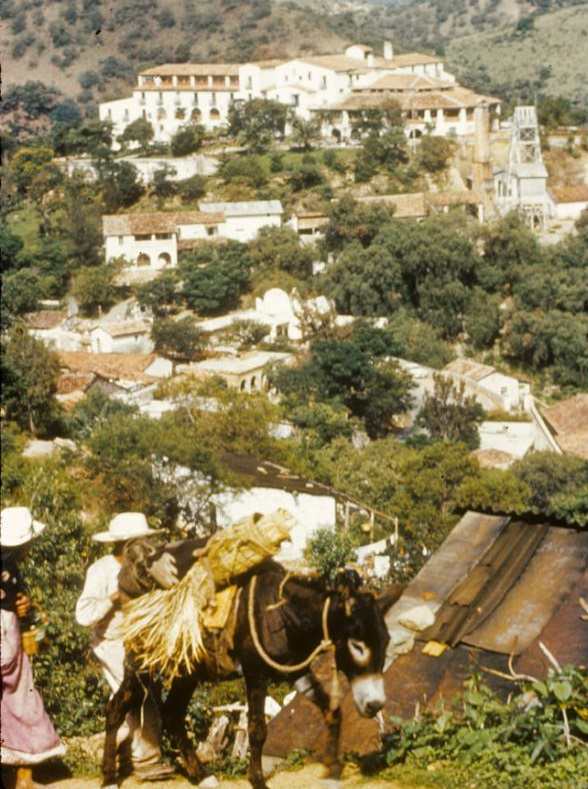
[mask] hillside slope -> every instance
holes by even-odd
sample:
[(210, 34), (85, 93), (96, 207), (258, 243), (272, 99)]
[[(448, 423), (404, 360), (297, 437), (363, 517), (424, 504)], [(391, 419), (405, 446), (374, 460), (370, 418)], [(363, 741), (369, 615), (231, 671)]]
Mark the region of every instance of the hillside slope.
[(268, 0), (118, 0), (114, 3), (96, 0), (0, 0), (0, 39), (5, 85), (20, 84), (29, 80), (40, 80), (85, 103), (118, 96), (124, 83), (132, 82), (137, 70), (162, 62), (205, 61), (244, 61), (248, 59), (293, 55), (300, 51), (329, 52), (342, 47), (342, 38), (330, 30), (323, 15), (288, 4), (273, 3)]
[(511, 100), (531, 101), (536, 94), (563, 96), (588, 109), (588, 4), (574, 7), (535, 17), (533, 25), (527, 32), (506, 28), (490, 33), (476, 34), (449, 42), (446, 55), (449, 65), (459, 77), (466, 79), (484, 90), (496, 90), (503, 94), (511, 93)]

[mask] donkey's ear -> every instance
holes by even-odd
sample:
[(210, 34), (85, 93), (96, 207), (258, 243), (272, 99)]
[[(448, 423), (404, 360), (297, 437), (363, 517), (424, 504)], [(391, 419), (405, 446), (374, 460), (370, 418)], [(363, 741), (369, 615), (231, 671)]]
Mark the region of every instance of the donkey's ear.
[(335, 578), (335, 588), (345, 597), (354, 595), (363, 583), (361, 577), (356, 570), (349, 568), (344, 568), (338, 572)]
[(376, 602), (381, 613), (384, 616), (391, 607), (401, 596), (404, 590), (403, 586), (399, 584), (395, 584), (385, 589), (387, 590), (376, 598)]

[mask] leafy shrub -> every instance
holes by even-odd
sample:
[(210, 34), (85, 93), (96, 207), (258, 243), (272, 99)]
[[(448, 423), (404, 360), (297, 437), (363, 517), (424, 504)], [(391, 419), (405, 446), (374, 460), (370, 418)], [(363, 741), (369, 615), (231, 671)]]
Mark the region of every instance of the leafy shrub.
[(397, 730), (385, 738), (385, 756), (388, 764), (395, 767), (394, 778), (399, 779), (398, 765), (412, 766), (444, 776), (450, 786), (478, 785), (509, 788), (530, 786), (555, 787), (575, 785), (587, 767), (586, 748), (588, 737), (588, 722), (585, 718), (585, 701), (588, 690), (588, 680), (584, 671), (569, 666), (559, 670), (550, 668), (545, 681), (524, 681), (505, 704), (475, 677), (466, 682), (462, 709), (429, 711), (410, 721), (393, 718)]
[(347, 534), (326, 529), (318, 529), (309, 541), (306, 551), (307, 558), (311, 566), (318, 571), (320, 575), (330, 583), (334, 582), (337, 574), (347, 563), (355, 560), (355, 552), (351, 538)]
[(239, 157), (229, 159), (222, 163), (218, 173), (227, 184), (234, 181), (242, 181), (256, 188), (264, 186), (267, 182), (267, 175), (261, 160), (258, 156), (251, 155)]
[(204, 128), (200, 125), (186, 125), (178, 130), (171, 139), (171, 151), (174, 156), (186, 156), (195, 152), (201, 147), (205, 133)]
[(96, 71), (88, 70), (83, 72), (78, 78), (78, 82), (83, 89), (87, 90), (99, 84), (100, 82), (100, 76)]
[(190, 202), (195, 201), (203, 197), (206, 193), (206, 177), (195, 173), (195, 175), (177, 182), (178, 192), (182, 200), (186, 202)]

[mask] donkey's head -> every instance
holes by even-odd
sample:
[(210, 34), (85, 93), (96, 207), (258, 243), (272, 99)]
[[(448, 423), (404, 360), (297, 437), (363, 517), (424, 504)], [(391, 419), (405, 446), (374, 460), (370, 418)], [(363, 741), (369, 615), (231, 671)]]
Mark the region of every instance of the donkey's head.
[(344, 672), (350, 681), (355, 704), (360, 714), (366, 717), (373, 717), (381, 710), (385, 702), (383, 671), (389, 636), (384, 619), (385, 613), (401, 594), (401, 590), (396, 588), (379, 597), (361, 589), (361, 580), (356, 573), (347, 571), (338, 579), (337, 592), (338, 610), (336, 632), (331, 633), (336, 646), (337, 667)]

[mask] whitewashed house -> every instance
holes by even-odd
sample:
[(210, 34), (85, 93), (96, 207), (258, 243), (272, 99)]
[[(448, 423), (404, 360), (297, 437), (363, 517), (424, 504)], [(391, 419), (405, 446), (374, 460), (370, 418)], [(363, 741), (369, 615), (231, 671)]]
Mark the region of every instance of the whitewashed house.
[(288, 363), (294, 358), (293, 354), (265, 351), (253, 351), (237, 356), (226, 356), (208, 359), (187, 365), (178, 365), (177, 372), (184, 372), (207, 376), (220, 376), (230, 387), (249, 393), (269, 391), (269, 384), (267, 378), (267, 371), (270, 366), (278, 363), (283, 364)]
[(90, 331), (90, 347), (92, 353), (131, 353), (148, 354), (153, 351), (154, 345), (150, 337), (151, 331), (151, 324), (140, 320), (132, 320), (120, 322), (105, 322), (97, 326)]
[[(439, 57), (417, 53), (396, 54), (391, 43), (385, 41), (382, 56), (377, 55), (371, 47), (357, 44), (349, 46), (343, 52), (329, 55), (303, 55), (287, 60), (271, 60), (238, 64), (164, 64), (139, 73), (136, 86), (131, 97), (99, 104), (100, 119), (113, 122), (115, 138), (119, 136), (130, 122), (142, 117), (153, 125), (155, 142), (168, 142), (185, 123), (200, 123), (208, 130), (227, 127), (231, 104), (259, 98), (275, 100), (288, 106), (300, 117), (308, 119), (315, 113), (326, 111), (329, 117), (323, 125), (323, 134), (334, 142), (349, 139), (351, 134), (350, 113), (378, 105), (392, 97), (400, 101), (410, 131), (417, 136), (430, 126), (436, 134), (465, 134), (473, 131), (473, 107), (482, 98), (458, 85)], [(499, 111), (501, 102), (492, 98), (491, 103)]]
[(201, 212), (215, 216), (220, 216), (224, 218), (218, 229), (219, 235), (225, 238), (243, 242), (254, 240), (260, 229), (266, 227), (280, 227), (282, 223), (283, 209), (280, 200), (269, 200), (267, 201), (228, 202), (221, 202), (199, 203)]
[(456, 383), (464, 382), (466, 393), (475, 395), (479, 403), (487, 410), (501, 409), (510, 412), (530, 410), (532, 401), (529, 384), (521, 382), (514, 378), (499, 372), (492, 366), (481, 364), (471, 359), (461, 358), (451, 362), (442, 370), (443, 374), (450, 377)]
[(246, 242), (254, 239), (261, 228), (268, 226), (281, 226), (283, 210), (280, 200), (226, 203), (201, 203), (199, 211), (161, 212), (107, 215), (103, 216), (103, 232), (106, 262), (122, 257), (131, 268), (138, 272), (145, 271), (158, 272), (177, 265), (178, 250), (191, 248), (195, 243), (219, 238)]
[(585, 210), (588, 210), (588, 184), (578, 184), (578, 185), (558, 187), (550, 187), (548, 191), (551, 202), (551, 215), (554, 220), (577, 220)]

